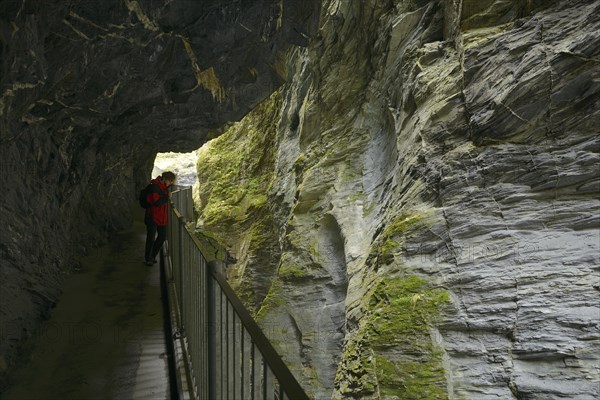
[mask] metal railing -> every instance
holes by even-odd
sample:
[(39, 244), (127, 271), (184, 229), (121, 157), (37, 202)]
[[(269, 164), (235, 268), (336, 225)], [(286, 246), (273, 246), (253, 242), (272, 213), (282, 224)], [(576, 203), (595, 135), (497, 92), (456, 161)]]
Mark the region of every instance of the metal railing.
[(192, 194), (192, 187), (188, 186), (175, 186), (171, 200), (174, 206), (187, 220), (192, 221), (194, 208)]
[(301, 400), (309, 398), (232, 289), (223, 274), (223, 266), (217, 262), (208, 263), (200, 250), (201, 244), (194, 234), (193, 229), (185, 224), (192, 218), (191, 188), (187, 188), (173, 193), (170, 209), (167, 243), (163, 249), (170, 301), (174, 302), (174, 338), (180, 341), (187, 383), (179, 387), (189, 393), (189, 398), (214, 400), (237, 399)]

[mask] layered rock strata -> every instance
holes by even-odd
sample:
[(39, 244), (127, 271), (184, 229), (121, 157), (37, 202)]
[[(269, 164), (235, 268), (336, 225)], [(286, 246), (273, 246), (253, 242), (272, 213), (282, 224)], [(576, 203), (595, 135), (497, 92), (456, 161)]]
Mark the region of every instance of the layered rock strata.
[[(598, 304), (600, 201), (599, 148), (600, 3), (593, 1), (375, 1), (324, 1), (318, 31), (306, 49), (297, 49), (288, 59), (288, 81), (267, 107), (253, 113), (245, 123), (253, 130), (238, 128), (220, 139), (220, 149), (236, 145), (243, 132), (274, 147), (247, 167), (241, 153), (234, 186), (239, 195), (226, 214), (208, 196), (229, 183), (201, 166), (212, 156), (210, 147), (199, 158), (200, 193), (207, 194), (198, 204), (209, 226), (224, 235), (243, 222), (247, 233), (260, 224), (278, 247), (259, 255), (252, 233), (230, 239), (240, 261), (229, 275), (248, 290), (242, 290), (264, 328), (297, 376), (314, 398), (448, 399), (594, 399), (599, 396), (600, 310)], [(253, 225), (252, 188), (260, 187), (269, 199), (261, 198), (257, 225)]]

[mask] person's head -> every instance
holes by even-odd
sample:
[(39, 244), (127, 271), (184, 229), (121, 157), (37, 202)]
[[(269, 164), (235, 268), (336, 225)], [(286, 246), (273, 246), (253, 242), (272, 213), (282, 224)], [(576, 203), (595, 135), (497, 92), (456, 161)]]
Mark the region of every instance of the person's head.
[(176, 176), (173, 172), (167, 171), (162, 173), (161, 178), (162, 182), (168, 187), (172, 185), (175, 181), (176, 180)]

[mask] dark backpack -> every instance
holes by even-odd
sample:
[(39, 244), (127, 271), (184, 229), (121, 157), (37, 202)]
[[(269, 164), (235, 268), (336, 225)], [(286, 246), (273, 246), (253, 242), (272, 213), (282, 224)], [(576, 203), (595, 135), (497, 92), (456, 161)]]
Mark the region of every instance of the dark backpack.
[(147, 197), (152, 191), (153, 193), (153, 187), (154, 185), (150, 183), (145, 188), (140, 191), (139, 198), (139, 203), (141, 207), (146, 209), (150, 207), (151, 206), (147, 201)]
[(157, 201), (155, 205), (163, 204), (169, 199), (168, 195), (159, 188), (159, 187), (152, 183), (150, 183), (140, 191), (140, 197), (137, 199), (140, 203), (140, 207), (145, 208), (150, 208), (151, 204), (147, 201), (149, 193), (157, 193), (165, 200), (161, 201)]

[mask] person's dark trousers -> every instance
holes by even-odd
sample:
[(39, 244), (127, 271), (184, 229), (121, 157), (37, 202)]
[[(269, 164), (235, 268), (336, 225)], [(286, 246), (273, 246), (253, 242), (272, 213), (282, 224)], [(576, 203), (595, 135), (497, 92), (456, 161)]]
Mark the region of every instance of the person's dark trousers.
[[(146, 221), (147, 233), (145, 249), (145, 262), (153, 262), (160, 250), (166, 238), (166, 234), (167, 226), (158, 226), (152, 221)], [(155, 235), (158, 233), (158, 236)]]

